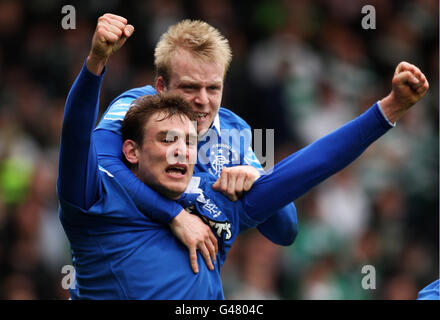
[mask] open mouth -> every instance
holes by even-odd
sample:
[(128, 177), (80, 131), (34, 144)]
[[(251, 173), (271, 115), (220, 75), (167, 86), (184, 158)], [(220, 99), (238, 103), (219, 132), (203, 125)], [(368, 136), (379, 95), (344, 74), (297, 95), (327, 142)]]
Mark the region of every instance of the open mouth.
[(175, 164), (177, 165), (172, 165), (166, 168), (166, 170), (165, 170), (167, 174), (177, 177), (180, 177), (185, 175), (187, 171), (187, 166), (182, 164)]
[(207, 113), (202, 113), (198, 112), (197, 114), (196, 112), (197, 120), (198, 121), (202, 121), (206, 120), (209, 114)]

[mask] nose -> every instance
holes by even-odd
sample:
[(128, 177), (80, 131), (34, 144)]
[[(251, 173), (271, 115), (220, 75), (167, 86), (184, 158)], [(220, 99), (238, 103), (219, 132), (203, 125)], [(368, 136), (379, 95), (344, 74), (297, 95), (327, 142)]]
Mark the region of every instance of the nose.
[(209, 103), (208, 94), (206, 90), (206, 88), (201, 88), (198, 93), (195, 99), (195, 102), (200, 105), (205, 105)]
[(173, 154), (178, 164), (179, 163), (186, 163), (188, 158), (189, 158), (189, 151), (185, 140), (181, 139), (179, 139), (179, 140), (176, 144)]

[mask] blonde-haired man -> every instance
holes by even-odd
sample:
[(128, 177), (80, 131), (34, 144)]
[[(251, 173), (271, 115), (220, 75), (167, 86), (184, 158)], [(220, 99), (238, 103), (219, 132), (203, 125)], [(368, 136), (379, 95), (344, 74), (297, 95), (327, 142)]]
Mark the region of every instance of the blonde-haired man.
[[(176, 93), (182, 96), (197, 114), (197, 130), (199, 135), (198, 150), (198, 161), (195, 167), (195, 172), (208, 172), (218, 179), (212, 188), (223, 193), (235, 202), (244, 192), (249, 190), (262, 171), (262, 167), (251, 148), (251, 129), (247, 123), (231, 111), (220, 107), (225, 76), (232, 56), (228, 42), (217, 29), (202, 21), (184, 20), (170, 27), (162, 36), (155, 50), (155, 62), (157, 74), (155, 88), (149, 85), (128, 90), (113, 100), (104, 115), (94, 133), (100, 165), (113, 174), (132, 198), (137, 207), (146, 215), (156, 221), (170, 225), (174, 233), (189, 249), (191, 267), (197, 273), (198, 267), (196, 250), (200, 251), (208, 267), (213, 268), (211, 260), (218, 250), (217, 242), (208, 227), (197, 217), (187, 212), (177, 203), (163, 197), (137, 179), (123, 163), (121, 151), (122, 140), (120, 130), (122, 121), (133, 100), (144, 95), (151, 95), (162, 92)], [(290, 203), (278, 211), (267, 220), (258, 226), (258, 230), (273, 242), (282, 245), (291, 245), (297, 234), (297, 218), (294, 204)], [(120, 26), (122, 17), (106, 14), (99, 19), (108, 30), (114, 30)]]
[(204, 61), (217, 63), (224, 67), (224, 74), (226, 74), (232, 59), (232, 53), (228, 41), (222, 36), (218, 30), (205, 22), (198, 20), (188, 20), (186, 19), (170, 27), (167, 32), (162, 35), (155, 49), (154, 55), (155, 59), (154, 62), (157, 72), (157, 76), (162, 78), (167, 85), (171, 77), (173, 62), (177, 54), (185, 51), (189, 52), (194, 56)]

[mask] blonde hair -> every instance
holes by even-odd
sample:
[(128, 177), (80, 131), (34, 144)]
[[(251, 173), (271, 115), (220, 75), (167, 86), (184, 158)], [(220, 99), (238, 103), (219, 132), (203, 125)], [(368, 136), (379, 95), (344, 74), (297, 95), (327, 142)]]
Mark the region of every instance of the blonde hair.
[(167, 32), (162, 35), (155, 49), (155, 64), (157, 75), (164, 78), (165, 83), (168, 83), (171, 69), (171, 60), (179, 49), (185, 49), (196, 57), (205, 61), (216, 62), (220, 62), (224, 64), (225, 75), (230, 64), (232, 57), (231, 49), (228, 41), (218, 30), (207, 23), (199, 20), (190, 20), (186, 19), (174, 25), (170, 26)]

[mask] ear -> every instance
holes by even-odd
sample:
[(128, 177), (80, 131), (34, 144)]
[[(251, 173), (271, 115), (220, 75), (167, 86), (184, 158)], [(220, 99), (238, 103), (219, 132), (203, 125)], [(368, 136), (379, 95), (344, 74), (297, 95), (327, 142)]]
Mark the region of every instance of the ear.
[(165, 81), (162, 76), (159, 76), (156, 80), (156, 90), (160, 93), (161, 93), (167, 90), (166, 86)]
[(139, 161), (138, 152), (138, 148), (137, 143), (131, 140), (125, 140), (123, 144), (122, 149), (124, 155), (128, 162), (132, 164), (137, 164)]

